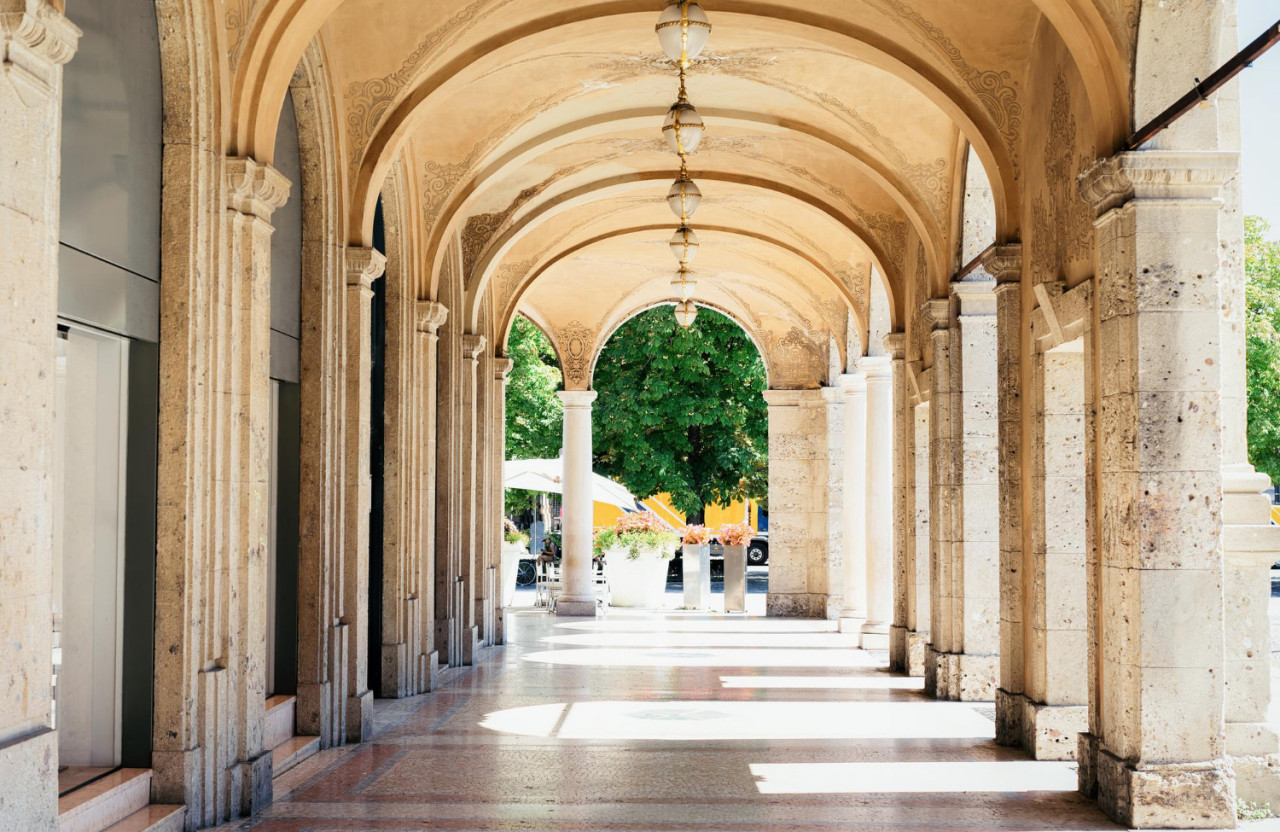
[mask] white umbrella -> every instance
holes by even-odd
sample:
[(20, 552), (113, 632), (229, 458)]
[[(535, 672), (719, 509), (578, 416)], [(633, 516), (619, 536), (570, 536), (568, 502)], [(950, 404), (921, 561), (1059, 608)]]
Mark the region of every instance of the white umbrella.
[[(504, 487), (541, 492), (563, 493), (563, 459), (541, 459), (537, 460), (512, 460), (504, 462)], [(624, 486), (608, 478), (592, 473), (593, 501), (610, 504), (629, 510), (636, 509), (636, 499)]]

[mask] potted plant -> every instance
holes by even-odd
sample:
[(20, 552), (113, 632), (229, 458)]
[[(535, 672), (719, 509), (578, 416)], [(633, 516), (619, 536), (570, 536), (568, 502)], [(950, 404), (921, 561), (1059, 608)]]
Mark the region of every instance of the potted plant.
[(683, 597), (685, 608), (703, 610), (710, 608), (710, 543), (712, 536), (711, 531), (702, 525), (691, 524), (684, 527), (681, 534), (682, 542)]
[(756, 532), (749, 524), (729, 524), (722, 527), (716, 535), (723, 547), (724, 557), (724, 578), (725, 612), (745, 612), (746, 578), (746, 548)]
[(501, 605), (507, 607), (513, 603), (520, 560), (529, 557), (528, 545), (530, 538), (509, 519), (503, 519), (504, 527), (500, 561), (501, 593)]
[(595, 543), (605, 560), (609, 577), (611, 605), (621, 607), (646, 608), (661, 608), (665, 592), (668, 563), (674, 556), (680, 538), (649, 511), (623, 514), (611, 529), (604, 529), (597, 533)]

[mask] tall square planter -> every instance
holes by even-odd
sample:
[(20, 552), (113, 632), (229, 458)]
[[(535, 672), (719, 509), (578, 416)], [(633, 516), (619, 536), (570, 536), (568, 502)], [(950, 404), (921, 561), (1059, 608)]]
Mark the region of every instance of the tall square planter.
[(727, 545), (723, 547), (724, 553), (724, 578), (725, 608), (726, 612), (746, 612), (747, 561), (745, 545), (731, 546)]
[(710, 565), (710, 546), (706, 544), (685, 544), (682, 548), (683, 590), (683, 606), (690, 609), (701, 610), (709, 610), (711, 606)]

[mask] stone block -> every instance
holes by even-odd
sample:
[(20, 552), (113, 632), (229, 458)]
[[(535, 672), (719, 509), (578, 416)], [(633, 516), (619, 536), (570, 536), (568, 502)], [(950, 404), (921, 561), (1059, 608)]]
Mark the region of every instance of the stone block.
[(1078, 752), (1080, 734), (1088, 728), (1088, 705), (1046, 705), (1024, 698), (1023, 703), (1024, 708), (1022, 721), (1023, 735), (1021, 744), (1036, 760), (1074, 760)]
[(1235, 827), (1235, 790), (1230, 768), (1224, 760), (1210, 760), (1198, 763), (1145, 765), (1137, 769), (1103, 749), (1098, 752), (1095, 769), (1097, 778), (1099, 806), (1114, 820), (1137, 829), (1215, 829)]
[(239, 780), (238, 789), (240, 798), (239, 805), (239, 813), (246, 816), (257, 814), (267, 807), (273, 801), (273, 773), (272, 769), (273, 755), (269, 749), (249, 760), (237, 762), (234, 768), (234, 776)]
[(58, 818), (58, 768), (57, 735), (52, 729), (42, 727), (31, 733), (0, 743), (0, 782), (4, 782), (3, 815), (0, 819), (0, 828), (25, 832), (55, 832), (59, 829)]

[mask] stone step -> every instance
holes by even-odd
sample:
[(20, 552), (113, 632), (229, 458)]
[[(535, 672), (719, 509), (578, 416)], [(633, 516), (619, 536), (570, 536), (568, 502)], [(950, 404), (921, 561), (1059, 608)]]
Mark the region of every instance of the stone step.
[(152, 775), (151, 769), (122, 768), (69, 793), (59, 799), (59, 832), (101, 832), (147, 807), (150, 802), (150, 786)]
[(108, 828), (103, 832), (182, 832), (185, 823), (186, 807), (182, 805), (152, 804), (129, 816)]
[(273, 776), (278, 777), (303, 761), (317, 753), (320, 749), (320, 738), (316, 736), (294, 736), (273, 749)]
[(294, 736), (295, 730), (296, 696), (277, 695), (267, 699), (263, 727), (263, 744), (266, 749), (274, 749)]

